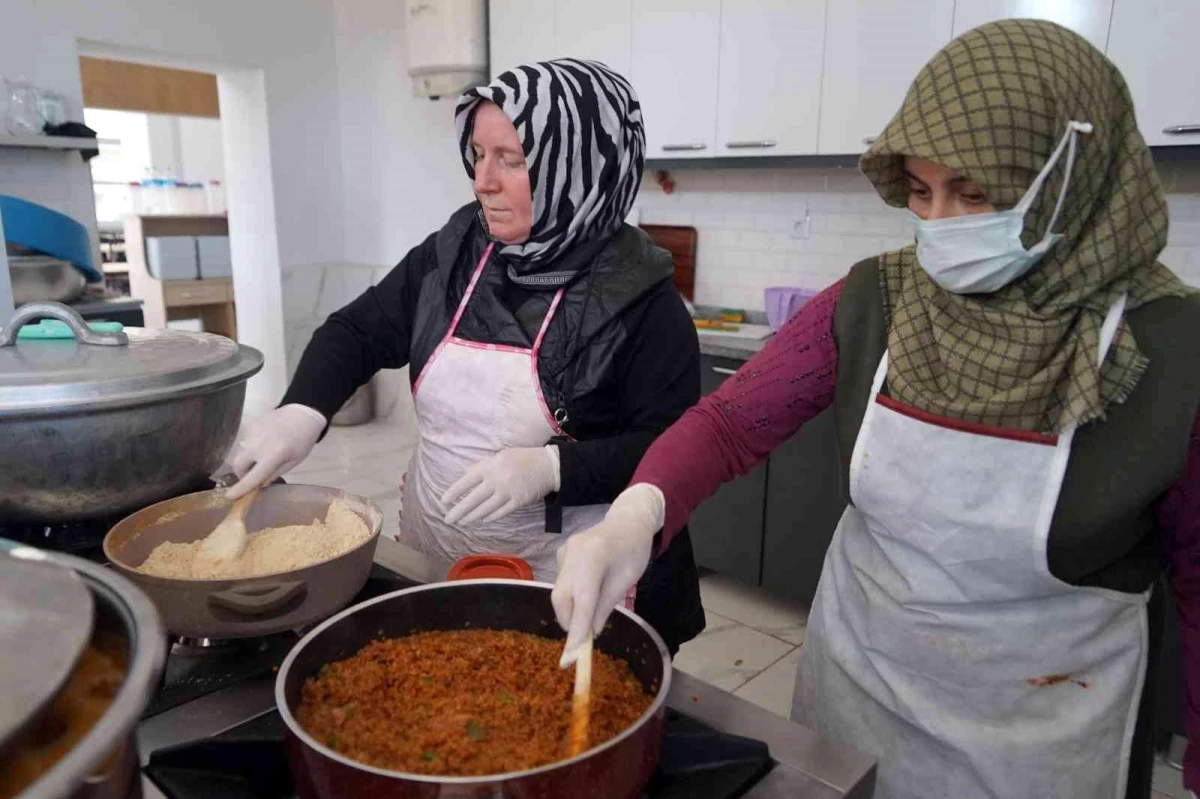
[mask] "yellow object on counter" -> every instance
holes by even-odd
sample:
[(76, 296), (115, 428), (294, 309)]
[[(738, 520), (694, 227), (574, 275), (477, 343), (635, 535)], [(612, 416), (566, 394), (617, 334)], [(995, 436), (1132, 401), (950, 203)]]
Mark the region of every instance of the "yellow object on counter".
[(741, 328), (736, 324), (731, 324), (725, 321), (709, 319), (695, 319), (694, 324), (697, 329), (703, 329), (723, 331), (736, 332)]
[(744, 311), (727, 309), (719, 312), (719, 319), (724, 322), (735, 323), (743, 323), (747, 320)]

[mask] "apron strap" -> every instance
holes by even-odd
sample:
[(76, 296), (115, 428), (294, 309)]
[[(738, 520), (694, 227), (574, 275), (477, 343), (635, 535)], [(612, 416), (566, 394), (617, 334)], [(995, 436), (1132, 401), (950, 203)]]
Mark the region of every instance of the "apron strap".
[(1120, 325), (1127, 302), (1128, 294), (1123, 294), (1110, 306), (1100, 332), (1098, 355), (1098, 369), (1102, 366)]
[[(1051, 473), (1055, 482), (1060, 490), (1046, 492), (1042, 499), (1039, 510), (1036, 543), (1043, 555), (1036, 561), (1039, 572), (1045, 577), (1054, 579), (1048, 560), (1048, 541), (1062, 483), (1064, 479), (1074, 438), (1078, 425), (1072, 422), (1059, 433)], [(1110, 349), (1122, 319), (1127, 300), (1127, 294), (1123, 294), (1110, 306), (1100, 332), (1098, 351), (1098, 369), (1101, 367)]]
[(479, 279), (494, 248), (495, 242), (489, 242), (482, 254), (475, 270), (459, 304), (446, 334), (446, 338), (453, 337)]
[(557, 290), (547, 311), (533, 345), (532, 350), (533, 357), (536, 358), (540, 350), (541, 345), (554, 315), (561, 302), (566, 287)]

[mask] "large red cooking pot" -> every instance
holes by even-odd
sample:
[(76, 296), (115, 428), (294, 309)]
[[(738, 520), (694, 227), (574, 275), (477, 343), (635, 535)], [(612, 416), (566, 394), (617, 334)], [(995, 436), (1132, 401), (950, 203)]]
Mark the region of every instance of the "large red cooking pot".
[(550, 584), (497, 579), (439, 583), (403, 590), (354, 606), (321, 624), (296, 645), (281, 666), (276, 683), (276, 704), (288, 728), (288, 756), (300, 799), (344, 799), (351, 796), (378, 799), (472, 798), (553, 799), (634, 799), (649, 780), (658, 763), (662, 740), (666, 697), (670, 686), (670, 659), (664, 642), (644, 620), (619, 607), (594, 646), (607, 654), (627, 660), (634, 674), (655, 698), (647, 712), (620, 735), (576, 757), (535, 769), (481, 777), (440, 777), (384, 770), (353, 761), (317, 742), (298, 725), (292, 713), (299, 703), (302, 684), (325, 664), (350, 657), (374, 638), (403, 636), (418, 632), (484, 628), (519, 631), (549, 637), (559, 637), (550, 597)]

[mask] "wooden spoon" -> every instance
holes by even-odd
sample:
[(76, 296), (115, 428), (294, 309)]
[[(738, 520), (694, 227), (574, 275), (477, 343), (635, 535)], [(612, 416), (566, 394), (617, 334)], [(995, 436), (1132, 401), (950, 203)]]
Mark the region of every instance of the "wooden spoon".
[(568, 756), (573, 757), (582, 753), (588, 748), (588, 736), (590, 693), (592, 669), (593, 639), (589, 637), (578, 649), (578, 658), (575, 663), (575, 679), (571, 717), (568, 735)]
[(256, 488), (234, 502), (233, 506), (225, 517), (201, 543), (197, 558), (210, 563), (225, 563), (235, 559), (243, 553), (247, 545), (248, 533), (245, 523), (245, 517), (257, 497), (258, 489)]

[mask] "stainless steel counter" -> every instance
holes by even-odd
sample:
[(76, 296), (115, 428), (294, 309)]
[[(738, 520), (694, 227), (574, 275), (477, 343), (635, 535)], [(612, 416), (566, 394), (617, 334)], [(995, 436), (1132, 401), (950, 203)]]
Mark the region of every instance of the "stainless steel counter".
[[(874, 791), (875, 767), (873, 759), (852, 750), (826, 742), (812, 731), (713, 686), (675, 670), (667, 705), (718, 730), (764, 741), (778, 765), (744, 795), (752, 799), (869, 799)], [(266, 677), (227, 688), (141, 722), (136, 731), (144, 765), (149, 752), (215, 735), (274, 710), (274, 677)], [(375, 561), (411, 579), (425, 581), (436, 577), (419, 554), (389, 539), (381, 538)], [(143, 786), (145, 799), (164, 799), (163, 794), (144, 777)]]

